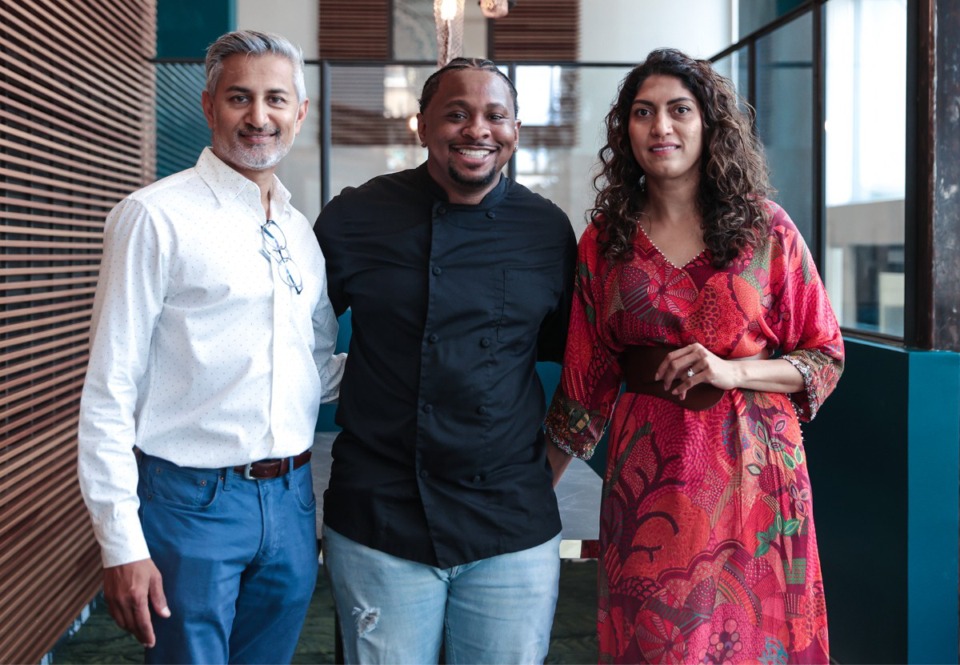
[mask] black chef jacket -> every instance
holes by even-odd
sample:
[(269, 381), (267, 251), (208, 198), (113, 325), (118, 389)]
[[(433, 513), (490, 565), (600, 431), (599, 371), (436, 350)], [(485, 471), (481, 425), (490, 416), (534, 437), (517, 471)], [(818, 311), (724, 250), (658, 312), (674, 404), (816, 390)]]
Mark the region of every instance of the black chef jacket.
[(504, 176), (479, 205), (452, 205), (424, 166), (376, 178), (357, 188), (348, 188), (326, 205), (315, 224), (316, 234), (326, 259), (329, 295), (337, 313), (351, 309), (352, 334), (335, 422), (343, 429), (334, 442), (331, 476), (324, 498), (324, 523), (354, 541), (398, 557), (445, 568), (542, 544), (560, 532), (560, 519), (541, 430), (546, 401), (535, 367), (537, 360), (561, 361), (574, 275), (576, 239), (566, 214), (552, 203)]

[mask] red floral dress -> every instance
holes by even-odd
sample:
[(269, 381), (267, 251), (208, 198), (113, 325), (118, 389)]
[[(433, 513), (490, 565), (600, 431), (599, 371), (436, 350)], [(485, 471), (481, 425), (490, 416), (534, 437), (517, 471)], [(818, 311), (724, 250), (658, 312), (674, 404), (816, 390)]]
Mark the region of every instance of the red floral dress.
[[(609, 423), (610, 434), (601, 512), (598, 628), (601, 662), (646, 663), (828, 663), (827, 616), (811, 506), (811, 490), (799, 422), (810, 420), (837, 382), (844, 364), (841, 333), (815, 265), (799, 232), (783, 210), (771, 202), (767, 210), (772, 222), (768, 244), (744, 254), (724, 270), (712, 267), (708, 250), (682, 268), (672, 265), (640, 231), (630, 261), (611, 265), (598, 254), (597, 227), (591, 224), (579, 242), (577, 289), (561, 382), (547, 417), (548, 434), (563, 450), (588, 459)], [(782, 355), (802, 373), (806, 390), (792, 395), (734, 389), (706, 411), (693, 411), (655, 396), (621, 392), (620, 353), (629, 345), (667, 344), (681, 347), (696, 341), (723, 358), (744, 358), (766, 350)]]

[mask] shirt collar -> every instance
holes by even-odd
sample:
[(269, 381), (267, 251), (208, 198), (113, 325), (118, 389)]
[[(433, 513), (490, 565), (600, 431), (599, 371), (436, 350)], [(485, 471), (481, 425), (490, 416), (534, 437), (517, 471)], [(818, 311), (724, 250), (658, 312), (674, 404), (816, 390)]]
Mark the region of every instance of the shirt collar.
[[(210, 147), (206, 147), (201, 154), (196, 166), (197, 173), (210, 188), (220, 204), (224, 205), (241, 197), (248, 198), (260, 208), (260, 191), (256, 184), (235, 170), (215, 155)], [(273, 216), (279, 218), (281, 213), (285, 213), (291, 197), (290, 192), (284, 186), (276, 175), (274, 174), (271, 197), (271, 207), (274, 208)]]

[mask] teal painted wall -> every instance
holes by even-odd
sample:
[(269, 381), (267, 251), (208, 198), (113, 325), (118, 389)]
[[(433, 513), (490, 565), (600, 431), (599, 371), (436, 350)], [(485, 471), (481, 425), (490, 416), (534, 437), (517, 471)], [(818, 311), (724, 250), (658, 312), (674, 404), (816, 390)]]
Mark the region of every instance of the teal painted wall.
[[(201, 109), (201, 94), (206, 82), (203, 64), (181, 64), (159, 63), (156, 69), (157, 104), (156, 111), (156, 177), (160, 178), (193, 166), (202, 151), (210, 142), (210, 133)], [(157, 58), (203, 59), (208, 46), (221, 35), (236, 28), (236, 15), (235, 0), (157, 0)]]
[(235, 0), (157, 0), (157, 58), (203, 58), (207, 47), (221, 35), (236, 28), (236, 13)]
[(826, 593), (833, 658), (840, 663), (956, 663), (958, 654), (958, 543), (960, 488), (960, 356), (954, 353), (912, 351), (846, 339), (847, 365), (838, 387), (814, 421), (804, 427), (805, 446), (812, 480), (814, 513)]
[(958, 663), (958, 526), (960, 515), (958, 504), (958, 485), (960, 425), (960, 358), (956, 353), (910, 353), (909, 371), (908, 470), (909, 503), (908, 519), (908, 663)]

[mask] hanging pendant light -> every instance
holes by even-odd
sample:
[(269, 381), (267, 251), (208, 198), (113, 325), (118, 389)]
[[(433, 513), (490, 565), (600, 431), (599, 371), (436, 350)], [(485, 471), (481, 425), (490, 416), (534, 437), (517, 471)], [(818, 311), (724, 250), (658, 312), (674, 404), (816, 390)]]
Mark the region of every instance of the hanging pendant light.
[(451, 60), (462, 55), (463, 45), (464, 10), (464, 0), (434, 0), (434, 13), (437, 35), (438, 57), (438, 67), (443, 67)]

